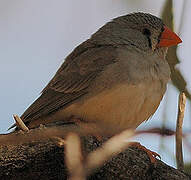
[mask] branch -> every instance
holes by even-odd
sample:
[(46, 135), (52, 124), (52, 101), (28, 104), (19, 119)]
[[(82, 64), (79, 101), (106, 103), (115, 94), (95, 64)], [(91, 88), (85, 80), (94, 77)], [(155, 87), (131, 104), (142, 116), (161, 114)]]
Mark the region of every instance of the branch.
[[(73, 172), (74, 166), (80, 172), (82, 172), (77, 164), (83, 167), (89, 167), (86, 169), (91, 169), (88, 179), (91, 180), (96, 179), (111, 179), (109, 180), (128, 179), (146, 180), (153, 179), (178, 179), (187, 179), (191, 178), (190, 176), (165, 164), (159, 160), (157, 160), (156, 164), (152, 164), (147, 154), (143, 151), (134, 147), (130, 147), (124, 150), (124, 146), (118, 146), (122, 142), (127, 146), (127, 142), (123, 140), (119, 142), (119, 138), (116, 136), (107, 141), (103, 144), (95, 139), (94, 137), (83, 134), (74, 127), (72, 129), (73, 132), (79, 135), (80, 139), (73, 136), (67, 136), (68, 132), (68, 128), (64, 127), (60, 128), (56, 127), (49, 127), (47, 128), (40, 128), (21, 133), (12, 133), (5, 135), (0, 135), (0, 179), (30, 180), (37, 179), (66, 179), (69, 177), (69, 173), (68, 169), (72, 168), (70, 172)], [(75, 160), (75, 162), (68, 159), (67, 154), (71, 154), (68, 150), (72, 148), (74, 151), (71, 155), (82, 158)], [(97, 160), (103, 154), (99, 152), (109, 152), (110, 155), (100, 161)], [(121, 148), (113, 148), (113, 143), (118, 144), (116, 147), (123, 147)], [(73, 162), (69, 168), (68, 166), (68, 162)], [(87, 164), (91, 159), (91, 163)], [(94, 158), (91, 158), (93, 153)], [(93, 160), (96, 156), (97, 159)], [(54, 143), (56, 139), (57, 143)], [(78, 152), (82, 150), (82, 153)], [(125, 133), (123, 137), (125, 138)], [(13, 137), (15, 141), (12, 140)], [(96, 163), (96, 161), (100, 162)]]

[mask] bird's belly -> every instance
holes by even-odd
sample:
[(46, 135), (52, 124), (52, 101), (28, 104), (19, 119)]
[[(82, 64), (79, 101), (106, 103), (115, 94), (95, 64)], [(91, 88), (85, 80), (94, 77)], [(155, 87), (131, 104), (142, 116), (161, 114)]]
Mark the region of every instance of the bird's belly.
[(144, 82), (139, 84), (133, 85), (120, 85), (114, 88), (107, 90), (96, 95), (86, 99), (84, 102), (76, 103), (70, 106), (68, 110), (78, 118), (80, 118), (88, 122), (93, 122), (97, 125), (104, 130), (109, 129), (113, 132), (119, 132), (124, 129), (131, 128), (135, 129), (138, 126), (145, 120), (147, 120), (156, 110), (162, 98), (164, 92), (161, 88), (160, 83), (156, 82), (151, 85)]

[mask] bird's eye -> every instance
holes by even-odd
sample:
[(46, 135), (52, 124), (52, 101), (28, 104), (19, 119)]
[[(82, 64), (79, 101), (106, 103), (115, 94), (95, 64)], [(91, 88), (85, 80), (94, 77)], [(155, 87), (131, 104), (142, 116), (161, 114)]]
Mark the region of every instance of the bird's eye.
[(144, 28), (142, 32), (142, 33), (148, 37), (152, 34), (151, 33), (149, 29), (145, 28)]
[(151, 33), (149, 29), (145, 28), (144, 28), (142, 32), (147, 38), (148, 40), (148, 44), (150, 48), (152, 48), (152, 44), (150, 36), (151, 36)]

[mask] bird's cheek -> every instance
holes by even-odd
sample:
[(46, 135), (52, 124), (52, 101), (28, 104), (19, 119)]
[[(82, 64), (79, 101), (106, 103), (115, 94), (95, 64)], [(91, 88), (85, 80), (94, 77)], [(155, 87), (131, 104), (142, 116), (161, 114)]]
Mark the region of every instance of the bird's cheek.
[(168, 50), (168, 47), (163, 47), (159, 48), (156, 48), (159, 50), (157, 52), (159, 57), (163, 60), (165, 60), (166, 55)]
[(157, 39), (153, 39), (151, 38), (152, 47), (151, 45), (152, 49), (153, 53), (155, 51), (157, 47), (158, 41)]

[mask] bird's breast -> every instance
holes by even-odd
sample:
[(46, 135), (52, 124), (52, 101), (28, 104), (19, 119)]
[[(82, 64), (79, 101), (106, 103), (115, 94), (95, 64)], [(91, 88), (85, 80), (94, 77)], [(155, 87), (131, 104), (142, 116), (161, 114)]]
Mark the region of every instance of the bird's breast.
[(145, 83), (140, 83), (136, 85), (122, 84), (110, 89), (104, 91), (94, 96), (87, 98), (84, 102), (76, 103), (72, 104), (74, 105), (69, 106), (67, 111), (70, 111), (75, 117), (80, 118), (87, 122), (94, 122), (101, 128), (105, 131), (111, 131), (110, 134), (112, 134), (128, 128), (132, 128), (134, 129), (144, 121), (148, 119), (156, 110), (161, 100), (165, 90), (161, 88), (160, 82), (154, 82), (151, 84), (143, 82)]

